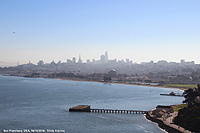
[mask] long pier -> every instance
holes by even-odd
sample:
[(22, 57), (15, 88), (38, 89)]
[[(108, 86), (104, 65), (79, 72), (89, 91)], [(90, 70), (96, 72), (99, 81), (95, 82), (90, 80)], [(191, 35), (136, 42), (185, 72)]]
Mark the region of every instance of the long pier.
[(119, 113), (123, 114), (121, 113), (126, 114), (145, 114), (149, 111), (134, 110), (125, 110), (111, 109), (91, 109), (89, 105), (79, 105), (74, 107), (73, 107), (68, 110), (71, 112), (87, 112), (102, 113)]
[(184, 95), (174, 94), (175, 95), (167, 94), (161, 94), (159, 95), (168, 96), (175, 96), (180, 97), (184, 97)]
[(114, 109), (116, 110), (112, 109), (90, 109), (90, 112), (103, 113), (122, 113), (126, 114), (124, 113), (129, 114), (145, 114), (149, 111), (134, 110), (122, 110)]

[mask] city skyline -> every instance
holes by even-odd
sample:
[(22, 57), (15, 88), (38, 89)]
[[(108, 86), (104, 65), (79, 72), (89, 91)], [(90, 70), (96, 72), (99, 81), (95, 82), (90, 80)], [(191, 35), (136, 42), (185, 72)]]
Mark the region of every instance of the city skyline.
[(200, 3), (198, 0), (191, 1), (183, 0), (177, 0), (161, 1), (157, 0), (147, 1), (148, 0), (134, 1), (129, 0), (121, 1), (107, 0), (97, 1), (92, 1), (88, 0), (82, 1), (41, 1), (36, 0), (26, 1), (15, 1), (8, 0), (0, 2), (0, 9), (2, 21), (0, 27), (0, 66), (10, 66), (18, 64), (24, 64), (30, 61), (35, 64), (40, 60), (44, 60), (45, 62), (58, 61), (66, 62), (67, 59), (78, 58), (80, 53), (81, 59), (85, 62), (89, 59), (99, 60), (99, 55), (106, 51), (109, 51), (109, 59), (114, 60), (114, 59), (123, 60), (129, 59), (137, 63), (153, 61), (166, 60), (170, 62), (180, 62), (181, 58), (187, 61), (195, 61), (198, 65), (200, 62), (198, 55), (200, 46), (199, 34), (200, 36), (199, 14), (200, 10), (198, 6)]
[(178, 62), (170, 62), (166, 60), (162, 60), (154, 61), (152, 60), (148, 62), (141, 62), (139, 63), (131, 61), (133, 60), (127, 59), (116, 59), (116, 58), (112, 60), (113, 59), (109, 59), (108, 53), (106, 50), (104, 55), (99, 55), (99, 59), (95, 60), (96, 59), (88, 59), (85, 61), (84, 62), (81, 58), (81, 56), (80, 54), (78, 58), (74, 57), (70, 59), (66, 59), (66, 61), (60, 61), (62, 60), (57, 61), (57, 62), (53, 60), (50, 62), (45, 62), (44, 60), (40, 60), (36, 63), (32, 63), (31, 61), (28, 62), (23, 64), (19, 64), (19, 63), (18, 61), (16, 66), (20, 65), (29, 64), (39, 65), (41, 66), (47, 64), (59, 64), (63, 63), (72, 64), (78, 64), (76, 63), (80, 64), (84, 63), (89, 64), (91, 63), (96, 64), (102, 64), (115, 63), (113, 62), (118, 63), (123, 63), (131, 65), (134, 64), (138, 64), (155, 63), (171, 63), (175, 64), (173, 63), (189, 64), (192, 65), (190, 64), (195, 64), (195, 62), (193, 61), (188, 61), (184, 59), (182, 59)]
[(84, 63), (88, 63), (86, 64), (90, 63), (99, 64), (104, 64), (112, 62), (117, 62), (115, 63), (119, 62), (131, 64), (136, 64), (153, 63), (163, 62), (172, 63), (180, 63), (184, 64), (185, 63), (200, 64), (200, 63), (196, 63), (195, 61), (191, 60), (180, 59), (180, 60), (176, 62), (174, 61), (160, 60), (156, 61), (152, 60), (145, 62), (134, 62), (134, 61), (127, 58), (125, 59), (116, 59), (118, 58), (113, 59), (109, 59), (109, 56), (107, 51), (106, 50), (104, 55), (99, 55), (99, 59), (89, 58), (91, 59), (82, 60), (80, 53), (77, 59), (74, 55), (71, 59), (69, 58), (67, 58), (67, 59), (63, 61), (59, 60), (58, 61), (52, 60), (50, 62), (46, 62), (46, 61), (42, 59), (37, 61), (38, 62), (32, 62), (30, 59), (28, 62), (22, 63), (18, 62), (8, 65), (2, 65), (7, 63), (5, 62), (1, 62), (0, 60), (0, 67), (19, 66), (17, 65), (32, 64), (36, 65), (53, 64), (51, 63), (55, 64), (66, 63), (68, 64), (75, 63), (80, 63), (78, 64)]

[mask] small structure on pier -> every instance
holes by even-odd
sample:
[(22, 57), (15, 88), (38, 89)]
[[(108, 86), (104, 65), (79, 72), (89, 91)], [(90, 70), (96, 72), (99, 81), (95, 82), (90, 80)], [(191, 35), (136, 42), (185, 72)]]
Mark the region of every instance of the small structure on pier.
[(68, 110), (71, 112), (90, 112), (90, 105), (80, 105), (73, 107)]

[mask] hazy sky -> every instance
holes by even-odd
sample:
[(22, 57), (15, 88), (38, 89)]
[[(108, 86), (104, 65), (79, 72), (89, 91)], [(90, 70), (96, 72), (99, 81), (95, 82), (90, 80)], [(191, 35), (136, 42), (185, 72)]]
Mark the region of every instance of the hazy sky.
[(29, 61), (35, 63), (39, 60), (44, 60), (44, 62), (50, 62), (53, 60), (66, 62), (67, 58), (77, 57), (80, 53), (83, 60), (90, 59), (99, 59), (101, 55), (108, 51), (109, 59), (124, 59), (128, 58), (138, 63), (152, 60), (156, 61), (161, 60), (174, 61), (179, 62), (181, 58), (190, 61), (194, 60), (196, 63), (200, 63), (200, 58), (199, 54), (200, 48), (200, 0), (0, 0), (0, 63), (25, 63)]

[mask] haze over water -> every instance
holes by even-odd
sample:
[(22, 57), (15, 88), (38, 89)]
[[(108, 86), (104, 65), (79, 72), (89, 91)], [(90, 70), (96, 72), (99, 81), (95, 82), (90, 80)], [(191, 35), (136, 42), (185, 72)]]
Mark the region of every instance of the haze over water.
[(87, 133), (94, 132), (152, 132), (164, 132), (158, 128), (157, 125), (146, 120), (142, 114), (138, 115), (134, 114), (121, 114), (99, 113), (88, 113), (70, 112), (67, 110), (71, 107), (82, 104), (91, 105), (91, 108), (118, 109), (127, 109), (150, 110), (155, 108), (159, 104), (165, 105), (178, 104), (183, 101), (183, 97), (174, 97), (160, 96), (160, 93), (168, 93), (172, 91), (181, 93), (182, 91), (174, 89), (139, 86), (129, 85), (107, 84), (91, 82), (69, 81), (53, 79), (32, 78), (28, 78), (4, 76), (0, 76), (0, 130), (7, 129), (62, 129), (66, 132), (83, 132)]

